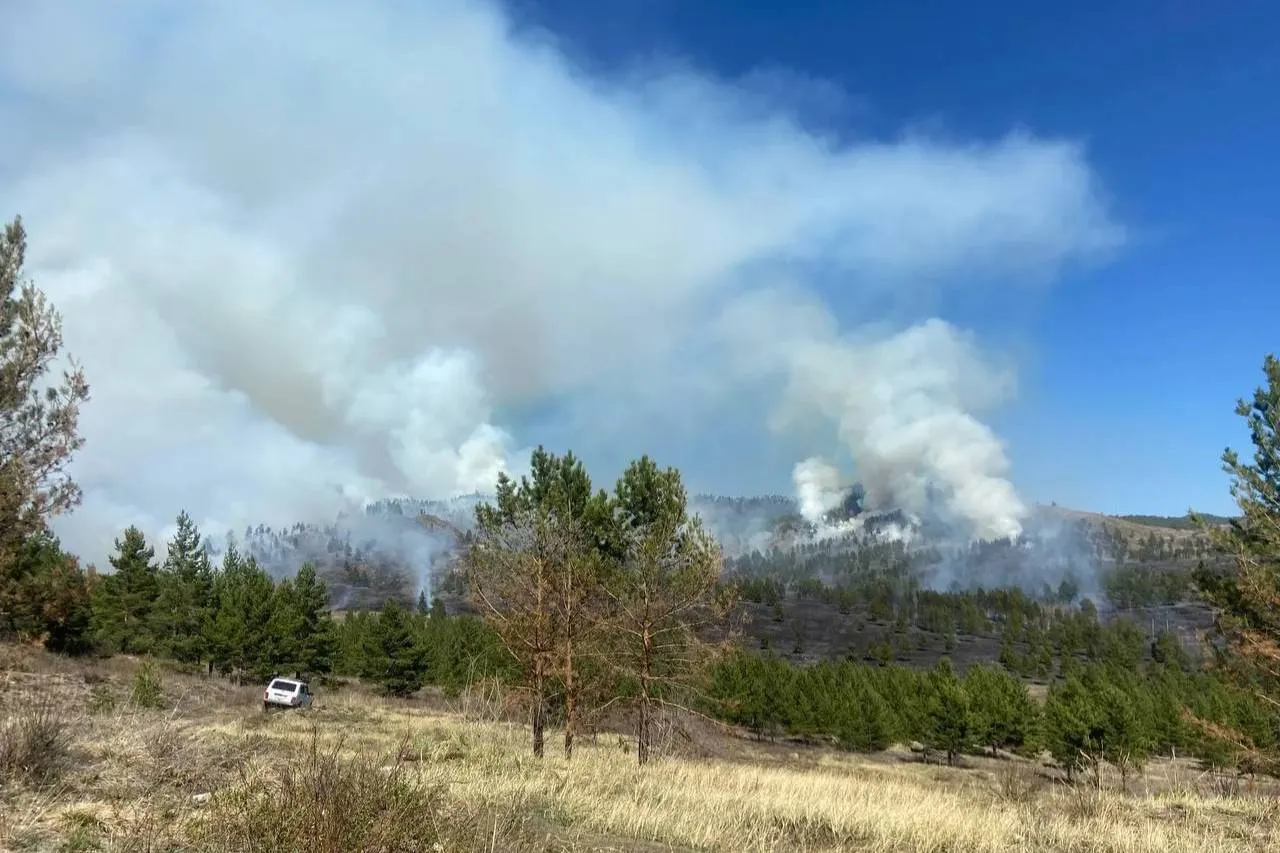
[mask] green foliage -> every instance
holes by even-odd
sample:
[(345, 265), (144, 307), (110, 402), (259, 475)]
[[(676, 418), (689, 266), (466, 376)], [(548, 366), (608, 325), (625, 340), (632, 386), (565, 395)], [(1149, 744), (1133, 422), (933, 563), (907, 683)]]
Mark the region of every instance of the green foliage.
[(949, 764), (954, 764), (960, 754), (970, 749), (974, 739), (973, 719), (969, 694), (954, 672), (949, 659), (943, 658), (929, 675), (932, 690), (929, 705), (929, 728), (926, 741), (930, 746), (945, 752)]
[(161, 678), (152, 660), (146, 660), (141, 664), (132, 681), (130, 693), (130, 702), (136, 708), (156, 710), (164, 709), (167, 705)]
[(272, 580), (252, 557), (243, 558), (232, 544), (224, 554), (223, 565), (214, 582), (215, 611), (207, 638), (211, 664), (222, 673), (261, 680), (275, 674), (272, 655), (272, 638), (269, 629), (275, 605), (279, 603)]
[(365, 674), (390, 695), (402, 697), (411, 695), (421, 687), (426, 677), (426, 660), (419, 636), (414, 632), (413, 618), (393, 599), (389, 599), (384, 606), (370, 636), (369, 655), (365, 662)]
[(1084, 768), (1094, 766), (1100, 757), (1105, 728), (1102, 709), (1098, 707), (1095, 696), (1087, 690), (1079, 677), (1072, 674), (1062, 683), (1050, 687), (1044, 711), (1047, 745), (1055, 760), (1072, 776)]
[[(1234, 564), (1225, 572), (1202, 566), (1196, 578), (1205, 598), (1220, 610), (1219, 625), (1232, 652), (1223, 660), (1223, 668), (1237, 683), (1274, 703), (1280, 702), (1280, 359), (1267, 354), (1263, 366), (1266, 384), (1255, 389), (1251, 400), (1239, 400), (1235, 412), (1247, 422), (1254, 451), (1252, 461), (1245, 461), (1232, 449), (1223, 451), (1222, 466), (1231, 478), (1231, 492), (1240, 512), (1225, 528), (1215, 528), (1202, 519), (1219, 551), (1231, 558)], [(1278, 768), (1280, 760), (1273, 745), (1251, 740), (1243, 745), (1254, 763)]]
[(1026, 751), (1035, 744), (1040, 716), (1024, 685), (1006, 671), (989, 665), (977, 665), (966, 673), (963, 684), (970, 701), (972, 737), (975, 744), (990, 748), (994, 756), (999, 749)]
[(42, 531), (26, 540), (10, 564), (8, 573), (0, 576), (0, 638), (11, 637), (23, 640), (40, 640), (49, 651), (68, 654), (83, 654), (91, 649), (89, 587), (76, 559), (62, 550), (59, 541), (50, 533)]
[(131, 525), (115, 543), (116, 553), (108, 559), (115, 571), (100, 578), (93, 591), (92, 618), (93, 633), (97, 645), (105, 651), (132, 654), (147, 654), (156, 646), (152, 628), (152, 620), (160, 585), (158, 569), (154, 563), (154, 549), (148, 545), (142, 532)]
[[(14, 566), (28, 541), (47, 532), (49, 521), (80, 503), (81, 491), (68, 472), (68, 464), (84, 441), (78, 432), (79, 406), (90, 394), (82, 369), (73, 359), (64, 359), (62, 376), (50, 375), (59, 361), (63, 343), (61, 317), (42, 291), (24, 277), (26, 234), (20, 216), (0, 229), (0, 613), (23, 611), (39, 613), (47, 608), (40, 594), (46, 590), (42, 584), (26, 584), (30, 570)], [(0, 617), (0, 631), (5, 631), (4, 619)]]
[(306, 562), (294, 577), (275, 584), (263, 647), (264, 668), (273, 674), (290, 673), (305, 676), (331, 671), (334, 638), (332, 623), (327, 610), (327, 592), (324, 582), (318, 579), (314, 566)]
[(168, 543), (168, 553), (159, 575), (159, 590), (151, 619), (150, 630), (155, 640), (155, 653), (185, 663), (194, 663), (204, 660), (208, 653), (206, 634), (213, 612), (214, 597), (213, 576), (207, 550), (192, 519), (184, 510), (178, 517), (175, 537)]
[(620, 559), (607, 565), (598, 577), (614, 612), (607, 621), (611, 638), (605, 658), (619, 680), (636, 686), (638, 761), (643, 764), (648, 758), (650, 706), (660, 701), (680, 701), (680, 695), (697, 677), (706, 649), (697, 632), (716, 621), (721, 563), (720, 545), (703, 529), (699, 518), (688, 515), (685, 490), (679, 472), (673, 468), (661, 469), (646, 455), (628, 466), (616, 485), (614, 496), (616, 534), (621, 542)]

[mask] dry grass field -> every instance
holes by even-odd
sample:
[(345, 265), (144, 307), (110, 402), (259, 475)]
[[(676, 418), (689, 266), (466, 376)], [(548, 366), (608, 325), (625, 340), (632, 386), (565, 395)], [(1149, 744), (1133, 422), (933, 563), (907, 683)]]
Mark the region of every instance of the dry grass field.
[(473, 696), (455, 701), (386, 702), (353, 689), (320, 694), (313, 711), (263, 714), (257, 689), (164, 672), (164, 710), (140, 710), (128, 702), (137, 662), (122, 659), (80, 664), (13, 647), (0, 647), (0, 849), (40, 851), (500, 851), (949, 851), (1114, 851), (1118, 853), (1215, 853), (1280, 849), (1280, 802), (1272, 792), (1221, 792), (1191, 766), (1164, 761), (1130, 784), (1132, 794), (1067, 787), (1030, 762), (975, 759), (959, 770), (922, 763), (908, 751), (856, 757), (794, 746), (760, 744), (700, 727), (691, 742), (673, 737), (665, 757), (644, 769), (636, 767), (624, 736), (606, 735), (582, 743), (571, 763), (551, 751), (543, 762), (531, 758), (524, 729), (502, 720), (495, 703)]

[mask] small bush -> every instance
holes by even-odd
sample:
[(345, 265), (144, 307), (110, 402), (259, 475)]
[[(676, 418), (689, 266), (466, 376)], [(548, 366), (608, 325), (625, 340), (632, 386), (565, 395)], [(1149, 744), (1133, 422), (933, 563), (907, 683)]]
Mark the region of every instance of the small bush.
[(99, 684), (90, 689), (87, 701), (87, 708), (90, 714), (108, 714), (115, 710), (117, 702), (115, 694), (106, 686)]
[(138, 708), (158, 710), (167, 707), (161, 679), (152, 661), (144, 661), (133, 678), (130, 700), (133, 705)]
[(1020, 804), (1027, 804), (1037, 799), (1047, 786), (1047, 781), (1030, 769), (1008, 766), (999, 773), (996, 778), (995, 792), (998, 799), (1005, 802)]
[(23, 782), (36, 787), (48, 786), (58, 779), (68, 764), (72, 738), (69, 724), (54, 702), (38, 698), (27, 703), (0, 725), (0, 786), (10, 783)]
[(445, 815), (441, 792), (415, 779), (393, 755), (383, 759), (367, 755), (340, 759), (341, 744), (323, 750), (314, 734), (309, 749), (294, 759), (278, 758), (269, 774), (254, 777), (243, 785), (214, 797), (207, 814), (194, 831), (208, 850), (283, 853), (361, 853), (365, 851), (438, 851), (450, 821)]

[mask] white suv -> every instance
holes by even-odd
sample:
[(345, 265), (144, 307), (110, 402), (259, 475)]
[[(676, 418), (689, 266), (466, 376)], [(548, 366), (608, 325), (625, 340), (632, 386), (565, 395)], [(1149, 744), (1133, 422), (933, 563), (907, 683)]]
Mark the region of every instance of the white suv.
[(268, 685), (264, 693), (263, 710), (268, 711), (272, 706), (292, 708), (306, 708), (311, 706), (313, 698), (306, 682), (294, 679), (275, 678)]

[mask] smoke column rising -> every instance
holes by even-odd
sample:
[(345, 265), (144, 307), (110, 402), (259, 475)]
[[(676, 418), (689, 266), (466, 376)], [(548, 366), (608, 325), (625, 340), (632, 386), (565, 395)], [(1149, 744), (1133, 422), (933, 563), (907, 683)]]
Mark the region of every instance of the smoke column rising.
[(842, 484), (839, 469), (822, 459), (813, 457), (796, 464), (792, 474), (801, 515), (805, 520), (813, 524), (822, 524), (827, 514), (839, 507), (849, 490), (849, 485)]
[[(883, 338), (808, 340), (796, 342), (790, 352), (788, 394), (782, 425), (816, 415), (832, 424), (866, 491), (866, 508), (877, 511), (900, 509), (918, 517), (935, 518), (975, 539), (1018, 537), (1028, 511), (1007, 476), (1009, 466), (1001, 441), (975, 414), (1004, 400), (1012, 390), (1014, 376), (983, 359), (971, 338), (943, 321), (931, 320)], [(796, 467), (795, 482), (807, 519), (837, 505), (842, 494), (838, 470), (820, 459), (810, 459)]]
[[(24, 216), (31, 236), (30, 273), (64, 314), (67, 349), (85, 364), (93, 395), (81, 418), (87, 443), (74, 465), (86, 502), (56, 526), (65, 544), (99, 566), (124, 525), (156, 534), (185, 507), (207, 533), (336, 517), (383, 496), (446, 497), (489, 488), (498, 469), (519, 469), (541, 435), (526, 435), (512, 412), (548, 410), (570, 448), (609, 434), (607, 466), (652, 450), (665, 423), (714, 424), (706, 407), (735, 418), (762, 418), (757, 401), (789, 384), (788, 406), (832, 422), (874, 505), (922, 506), (928, 482), (944, 488), (948, 509), (983, 535), (1017, 531), (1021, 506), (1006, 479), (1000, 444), (971, 413), (987, 401), (991, 377), (949, 325), (932, 322), (892, 336), (854, 336), (802, 279), (814, 265), (864, 295), (910, 305), (917, 285), (1014, 287), (1120, 245), (1125, 231), (1109, 217), (1081, 144), (1016, 132), (985, 140), (833, 138), (807, 128), (791, 111), (804, 76), (725, 80), (683, 64), (599, 78), (574, 65), (545, 34), (516, 29), (502, 5), (474, 0), (332, 2), (201, 0), (179, 3), (15, 3), (0, 34), (0, 117), (7, 131), (0, 192)], [(816, 344), (778, 332), (782, 314), (750, 312), (761, 268), (792, 274), (830, 326)], [(752, 317), (734, 332), (748, 347), (721, 347), (707, 331), (726, 317)]]

